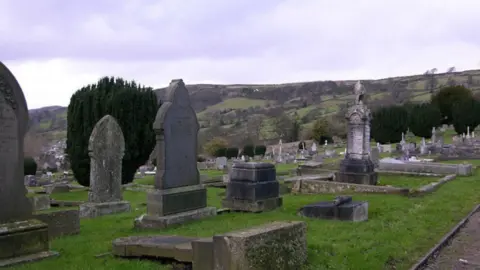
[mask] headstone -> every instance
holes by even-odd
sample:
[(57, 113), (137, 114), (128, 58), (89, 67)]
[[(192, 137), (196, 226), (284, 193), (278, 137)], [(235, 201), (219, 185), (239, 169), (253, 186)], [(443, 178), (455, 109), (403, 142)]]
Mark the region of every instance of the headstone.
[(299, 214), (306, 217), (322, 219), (333, 219), (345, 221), (351, 221), (355, 222), (364, 221), (368, 220), (368, 202), (358, 202), (352, 201), (352, 197), (346, 196), (339, 196), (332, 202), (327, 201), (310, 204), (303, 207), (299, 210)]
[(247, 163), (238, 163), (233, 165), (226, 191), (226, 196), (222, 201), (222, 207), (238, 211), (253, 212), (260, 212), (273, 210), (281, 206), (283, 201), (279, 191), (280, 185), (276, 178), (276, 174), (275, 165), (268, 163), (262, 163), (251, 162)]
[(206, 170), (207, 168), (207, 164), (204, 162), (197, 162), (197, 168), (200, 170)]
[(227, 158), (225, 157), (217, 157), (215, 161), (216, 165), (216, 169), (221, 170), (225, 169), (227, 165)]
[(317, 152), (317, 146), (315, 142), (314, 141), (311, 147), (311, 151), (313, 152)]
[(205, 187), (200, 181), (199, 172), (197, 168), (197, 138), (199, 126), (196, 114), (190, 103), (189, 93), (182, 79), (172, 81), (166, 91), (165, 100), (157, 112), (153, 127), (156, 134), (156, 150), (157, 172), (155, 176), (154, 190), (147, 192), (147, 213), (135, 219), (135, 228), (164, 228), (172, 225), (216, 215), (216, 208), (207, 206), (207, 192)]
[(376, 169), (378, 167), (379, 163), (380, 153), (378, 148), (374, 147), (371, 149), (370, 156), (372, 161)]
[(24, 150), (23, 143), (28, 124), (28, 110), (24, 95), (17, 81), (4, 64), (0, 61), (0, 182), (0, 226), (0, 267), (4, 267), (33, 260), (38, 260), (59, 254), (49, 250), (48, 231), (48, 225), (32, 217), (32, 204), (26, 196), (27, 190), (24, 184), (23, 154)]
[(364, 86), (359, 82), (357, 82), (354, 89), (356, 96), (355, 104), (347, 109), (346, 118), (348, 122), (348, 131), (347, 135), (348, 139), (347, 144), (347, 149), (345, 158), (340, 162), (340, 166), (336, 181), (350, 183), (375, 185), (377, 184), (378, 174), (374, 171), (375, 166), (370, 157), (370, 130), (371, 112), (363, 102), (363, 99), (366, 91)]
[(106, 115), (98, 121), (93, 130), (89, 139), (89, 144), (88, 149), (91, 160), (90, 165), (90, 189), (87, 203), (80, 205), (80, 217), (87, 217), (92, 218), (100, 216), (130, 211), (130, 203), (123, 200), (121, 184), (122, 176), (122, 161), (125, 149), (125, 142), (122, 130), (116, 120), (111, 115)]
[(37, 180), (35, 175), (26, 175), (24, 178), (24, 182), (25, 186), (32, 187), (36, 187), (38, 184)]

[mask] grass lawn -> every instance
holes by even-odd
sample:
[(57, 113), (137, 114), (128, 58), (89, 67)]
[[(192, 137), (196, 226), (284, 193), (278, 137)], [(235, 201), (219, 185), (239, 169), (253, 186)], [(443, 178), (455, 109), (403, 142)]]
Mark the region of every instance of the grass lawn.
[(385, 186), (389, 186), (405, 188), (418, 188), (425, 185), (429, 184), (433, 182), (437, 182), (441, 177), (431, 177), (407, 175), (384, 174), (379, 174), (379, 181), (378, 185)]
[[(305, 220), (308, 224), (308, 247), (309, 265), (304, 269), (407, 269), (413, 264), (441, 239), (443, 235), (465, 216), (480, 199), (480, 187), (477, 174), (471, 177), (460, 177), (453, 181), (447, 183), (434, 193), (419, 198), (408, 198), (403, 196), (375, 194), (354, 194), (354, 200), (365, 200), (369, 202), (369, 222), (353, 223), (302, 218), (296, 215), (297, 210), (304, 205), (321, 200), (332, 200), (336, 195), (285, 195), (283, 207), (272, 212), (256, 214), (236, 213), (225, 214), (165, 230), (142, 232), (133, 230), (133, 220), (145, 212), (145, 192), (124, 191), (124, 198), (132, 202), (132, 212), (91, 219), (81, 219), (81, 234), (74, 236), (68, 236), (56, 239), (51, 242), (51, 249), (60, 252), (60, 257), (11, 268), (26, 270), (76, 269), (80, 270), (97, 269), (169, 269), (168, 266), (160, 267), (154, 262), (142, 260), (130, 260), (107, 257), (96, 258), (93, 256), (110, 251), (112, 240), (119, 237), (134, 235), (152, 235), (172, 234), (188, 236), (207, 236), (262, 224), (277, 220)], [(88, 199), (86, 190), (67, 193), (51, 194), (56, 199), (79, 201)], [(208, 205), (220, 207), (222, 189), (209, 188), (208, 193)], [(411, 182), (424, 180), (401, 176), (402, 180), (391, 176), (383, 179), (389, 181), (404, 181)]]

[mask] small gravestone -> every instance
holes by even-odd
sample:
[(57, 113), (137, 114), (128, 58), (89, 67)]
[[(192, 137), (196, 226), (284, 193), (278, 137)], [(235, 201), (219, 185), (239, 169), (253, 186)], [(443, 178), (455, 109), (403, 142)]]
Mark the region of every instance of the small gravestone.
[(376, 169), (379, 165), (379, 161), (380, 155), (379, 149), (377, 147), (373, 147), (371, 150), (370, 155), (372, 161)]
[(190, 103), (190, 98), (187, 88), (182, 80), (173, 80), (166, 91), (164, 102), (158, 110), (153, 126), (156, 136), (156, 156), (157, 168), (154, 185), (155, 189), (147, 193), (147, 213), (136, 219), (134, 223), (136, 228), (164, 228), (172, 225), (216, 215), (216, 208), (207, 206), (207, 192), (205, 187), (200, 181), (199, 171), (197, 167), (197, 140), (199, 125), (196, 114)]
[(87, 217), (92, 218), (105, 215), (126, 212), (130, 211), (130, 203), (123, 200), (121, 187), (122, 171), (122, 163), (125, 147), (124, 137), (121, 128), (112, 116), (106, 115), (96, 124), (90, 136), (88, 149), (91, 160), (90, 167), (90, 190), (87, 203), (80, 205), (80, 217)]
[(254, 212), (271, 211), (281, 206), (283, 201), (279, 191), (279, 183), (276, 178), (276, 174), (275, 165), (268, 163), (263, 163), (250, 162), (246, 163), (237, 163), (233, 165), (226, 191), (226, 197), (222, 201), (222, 207), (238, 211)]
[(352, 197), (346, 196), (339, 196), (333, 201), (327, 201), (319, 202), (311, 204), (305, 206), (299, 210), (299, 215), (312, 218), (325, 219), (333, 219), (345, 221), (352, 221), (356, 222), (368, 220), (368, 202), (360, 202), (352, 201)]
[(225, 157), (217, 157), (215, 161), (216, 163), (216, 169), (221, 170), (225, 169), (227, 165), (227, 158)]
[(32, 204), (26, 196), (27, 192), (23, 179), (24, 175), (23, 163), (24, 159), (24, 136), (27, 130), (28, 122), (28, 110), (24, 95), (18, 83), (11, 72), (0, 61), (0, 158), (1, 162), (0, 173), (0, 267), (10, 266), (15, 264), (47, 258), (59, 254), (49, 250), (48, 231), (48, 225), (32, 217)]

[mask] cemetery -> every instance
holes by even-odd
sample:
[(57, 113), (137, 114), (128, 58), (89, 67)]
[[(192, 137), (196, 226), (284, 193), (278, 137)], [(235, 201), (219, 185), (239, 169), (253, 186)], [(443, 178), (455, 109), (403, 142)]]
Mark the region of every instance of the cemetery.
[[(451, 140), (443, 138), (452, 130), (447, 126), (432, 130), (431, 141), (402, 133), (398, 145), (376, 143), (371, 139), (372, 115), (365, 99), (366, 89), (359, 81), (354, 87), (355, 101), (349, 105), (345, 117), (348, 123), (346, 144), (309, 141), (285, 143), (267, 146), (262, 156), (238, 154), (231, 158), (224, 156), (198, 161), (197, 133), (200, 127), (183, 80), (172, 80), (153, 120), (151, 129), (154, 164), (136, 166), (134, 172), (125, 161), (130, 143), (121, 119), (109, 114), (102, 115), (94, 124), (82, 151), (84, 165), (82, 173), (87, 176), (88, 186), (68, 173), (53, 175), (24, 175), (23, 139), (28, 121), (27, 106), (21, 87), (7, 68), (0, 62), (0, 154), (3, 165), (0, 172), (0, 267), (15, 269), (190, 269), (198, 270), (325, 269), (423, 269), (431, 265), (439, 265), (451, 248), (447, 240), (458, 239), (472, 226), (470, 221), (478, 217), (477, 208), (480, 191), (477, 151), (480, 141), (468, 127), (466, 134), (454, 136)], [(123, 185), (125, 175), (131, 172), (134, 181)]]

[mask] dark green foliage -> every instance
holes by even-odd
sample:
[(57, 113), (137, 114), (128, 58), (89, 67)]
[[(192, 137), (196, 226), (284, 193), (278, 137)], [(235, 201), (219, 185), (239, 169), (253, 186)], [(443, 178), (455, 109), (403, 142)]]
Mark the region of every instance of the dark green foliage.
[(122, 183), (124, 184), (132, 182), (136, 170), (147, 161), (155, 143), (155, 137), (152, 127), (158, 107), (157, 98), (152, 89), (137, 85), (134, 81), (129, 82), (120, 78), (104, 77), (95, 84), (83, 87), (72, 95), (67, 114), (67, 144), (66, 153), (68, 154), (72, 170), (77, 181), (84, 186), (89, 186), (90, 160), (88, 153), (88, 141), (95, 124), (104, 116), (108, 114), (114, 117), (122, 129), (125, 140), (125, 152), (122, 165)]
[(203, 156), (199, 155), (198, 157), (197, 155), (197, 162), (202, 162), (206, 161), (206, 158)]
[(24, 157), (24, 175), (35, 175), (37, 170), (37, 164), (35, 160), (31, 157)]
[(54, 173), (58, 172), (58, 168), (54, 167), (53, 168), (49, 167), (48, 166), (45, 170), (45, 172), (49, 172)]
[(467, 87), (456, 85), (458, 86), (450, 86), (442, 88), (439, 92), (432, 96), (431, 103), (438, 107), (442, 115), (442, 123), (447, 124), (452, 124), (453, 122), (452, 109), (455, 104), (463, 101), (464, 100), (470, 100), (473, 96), (471, 91)]
[(401, 141), (401, 134), (406, 132), (408, 128), (409, 115), (407, 109), (403, 106), (389, 106), (387, 107), (382, 107), (373, 112), (372, 116), (371, 127), (371, 137), (377, 142), (383, 144), (392, 143), (396, 143)]
[(216, 157), (221, 157), (226, 156), (226, 154), (227, 148), (221, 147), (223, 148), (219, 148), (215, 149), (215, 151), (213, 156)]
[(256, 145), (255, 148), (255, 155), (261, 155), (261, 156), (265, 155), (267, 148), (265, 145)]
[(439, 109), (435, 106), (428, 103), (418, 104), (412, 106), (409, 110), (409, 129), (415, 136), (419, 137), (430, 138), (432, 134), (432, 128), (437, 127), (441, 125), (441, 113)]
[(226, 156), (228, 159), (232, 158), (236, 158), (238, 155), (239, 149), (237, 148), (227, 148), (226, 152)]
[(452, 108), (452, 122), (455, 130), (457, 134), (462, 134), (467, 132), (468, 127), (470, 127), (470, 132), (474, 131), (475, 127), (480, 124), (480, 102), (474, 99), (468, 99), (457, 102)]
[(298, 145), (298, 149), (301, 150), (306, 149), (306, 143), (303, 141), (301, 141)]
[(327, 135), (322, 135), (321, 137), (320, 135), (319, 143), (323, 145), (325, 144), (325, 142), (326, 140), (328, 144), (334, 143), (333, 142), (333, 138), (331, 136)]
[(248, 144), (250, 145), (245, 145), (243, 148), (243, 155), (251, 157), (253, 157), (255, 153), (255, 149), (254, 145)]

